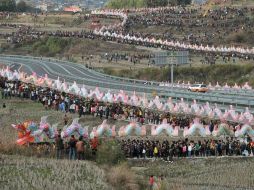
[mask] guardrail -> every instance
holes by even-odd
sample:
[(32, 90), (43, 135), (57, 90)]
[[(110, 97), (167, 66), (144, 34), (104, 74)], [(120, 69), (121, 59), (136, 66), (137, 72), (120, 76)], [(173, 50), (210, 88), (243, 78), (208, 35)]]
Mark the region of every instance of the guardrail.
[[(118, 81), (127, 82), (137, 84), (143, 84), (155, 86), (158, 86), (162, 83), (154, 81), (149, 81), (136, 79), (132, 79), (123, 77), (119, 77), (106, 74), (90, 69), (81, 64), (79, 64), (79, 67), (81, 67), (91, 73), (92, 73), (97, 76), (108, 78)], [(26, 58), (39, 60), (48, 61), (54, 61), (57, 63), (66, 63), (70, 65), (71, 65), (75, 64), (72, 62), (61, 60), (53, 58), (37, 57), (30, 56), (12, 55), (3, 55), (3, 54), (0, 56), (19, 58)], [(252, 95), (254, 96), (253, 91), (254, 93), (254, 89), (250, 90), (246, 89), (226, 89), (228, 90), (222, 89), (216, 89), (218, 90), (213, 90), (213, 92), (223, 92), (223, 91), (227, 93), (239, 95), (237, 94), (243, 94), (243, 95), (247, 93), (251, 96)], [(177, 87), (177, 84), (175, 83), (174, 82), (173, 87), (179, 89), (184, 89), (181, 87)], [(170, 87), (169, 87), (167, 88), (172, 88)]]
[[(155, 81), (148, 81), (136, 79), (132, 79), (128, 78), (120, 77), (109, 75), (99, 72), (95, 71), (84, 66), (83, 68), (88, 70), (90, 72), (95, 74), (96, 75), (100, 76), (104, 76), (104, 77), (125, 82), (129, 82), (143, 84), (148, 82), (152, 82), (151, 83), (159, 86), (160, 83)], [(54, 61), (59, 63), (60, 62), (64, 63), (73, 64), (73, 62), (66, 61), (53, 58), (37, 57), (29, 56), (13, 55), (7, 55), (1, 54), (2, 58), (3, 56), (5, 57), (22, 58), (26, 58), (39, 60), (50, 61)]]
[[(217, 103), (221, 105), (233, 105), (239, 108), (247, 107), (251, 108), (254, 107), (254, 103), (253, 94), (247, 95), (249, 94), (241, 94), (233, 93), (235, 94), (211, 93), (205, 93), (205, 94), (190, 92), (173, 88), (168, 88), (157, 86), (153, 86), (136, 83), (132, 84), (132, 83), (126, 81), (124, 85), (116, 81), (108, 81), (106, 76), (104, 79), (106, 80), (86, 78), (86, 79), (81, 77), (63, 74), (57, 72), (53, 70), (45, 64), (43, 66), (46, 71), (52, 75), (59, 76), (65, 80), (72, 81), (76, 80), (77, 83), (84, 84), (90, 86), (97, 87), (102, 87), (106, 89), (110, 89), (123, 90), (129, 92), (135, 91), (140, 94), (145, 93), (151, 95), (154, 91), (161, 97), (165, 100), (169, 97), (172, 97), (176, 101), (182, 98), (188, 101), (195, 99), (199, 102), (204, 102)], [(20, 63), (20, 59), (24, 59), (37, 60), (33, 64), (38, 64), (41, 60), (50, 62), (55, 61), (56, 63), (60, 62), (65, 63), (55, 59), (36, 58), (29, 56), (3, 56), (1, 57), (12, 58), (13, 61), (9, 60), (5, 60), (5, 62), (13, 63), (26, 64), (24, 63)], [(91, 70), (86, 68), (92, 74), (94, 71), (91, 72)], [(71, 64), (71, 62), (65, 62)], [(122, 82), (125, 82), (124, 78)], [(95, 73), (98, 74), (98, 72)]]

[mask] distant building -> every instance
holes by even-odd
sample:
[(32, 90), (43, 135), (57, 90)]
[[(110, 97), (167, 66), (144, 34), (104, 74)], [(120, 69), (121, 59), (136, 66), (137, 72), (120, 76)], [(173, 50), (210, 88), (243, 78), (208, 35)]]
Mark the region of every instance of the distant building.
[(76, 6), (68, 6), (70, 7), (65, 7), (63, 10), (66, 12), (74, 12), (72, 13), (82, 12), (82, 9), (80, 7)]
[(42, 11), (47, 12), (48, 10), (48, 5), (46, 3), (42, 3), (38, 5), (37, 4), (36, 8), (41, 10)]

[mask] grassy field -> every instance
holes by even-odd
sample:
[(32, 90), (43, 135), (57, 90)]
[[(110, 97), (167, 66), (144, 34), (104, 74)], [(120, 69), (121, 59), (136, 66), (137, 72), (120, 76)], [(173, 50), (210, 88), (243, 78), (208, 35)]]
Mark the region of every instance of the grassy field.
[(141, 163), (134, 163), (137, 161), (131, 161), (132, 169), (139, 175), (147, 176), (151, 175), (158, 176), (164, 175), (164, 179), (162, 183), (164, 189), (191, 190), (210, 190), (214, 189), (219, 190), (231, 190), (242, 189), (249, 190), (253, 189), (254, 184), (254, 180), (253, 167), (254, 162), (253, 158), (208, 158), (206, 159), (184, 159), (176, 161), (172, 164), (164, 163), (159, 161), (151, 162), (143, 164), (143, 168)]
[[(49, 13), (47, 14), (39, 15), (35, 18), (33, 15), (27, 14), (20, 14), (16, 16), (12, 16), (8, 18), (0, 20), (1, 23), (18, 24), (26, 25), (35, 27), (35, 29), (42, 31), (54, 31), (58, 30), (71, 31), (79, 31), (83, 30), (90, 31), (91, 29), (91, 25), (93, 21), (93, 19), (83, 19), (83, 15), (73, 14), (75, 15), (69, 14), (55, 14)], [(100, 21), (101, 25), (107, 25), (116, 24), (120, 22), (120, 20), (116, 19), (106, 19), (100, 18), (96, 20)], [(0, 32), (7, 30), (7, 29), (2, 28), (1, 27)]]
[[(0, 179), (1, 189), (53, 189), (101, 189), (130, 190), (143, 190), (148, 188), (148, 180), (150, 175), (155, 175), (155, 182), (162, 188), (159, 190), (167, 190), (171, 189), (176, 190), (214, 190), (252, 190), (254, 183), (254, 176), (253, 172), (254, 160), (251, 158), (221, 158), (176, 160), (173, 164), (166, 163), (161, 161), (149, 162), (143, 162), (135, 160), (113, 166), (97, 166), (94, 162), (82, 161), (55, 160), (42, 158), (26, 157), (15, 155), (4, 155), (0, 154), (0, 164), (1, 162)], [(163, 176), (163, 180), (159, 180), (159, 176)]]
[(70, 189), (84, 189), (99, 190), (97, 189), (108, 190), (113, 188), (106, 182), (105, 171), (97, 166), (93, 163), (87, 161), (77, 162), (71, 162), (67, 160), (62, 160), (46, 159), (29, 157), (15, 156), (8, 156), (0, 154), (0, 162), (1, 166), (0, 173), (0, 185), (2, 190), (9, 189), (26, 189), (30, 190), (35, 189), (61, 189), (65, 190)]
[[(46, 47), (46, 50), (40, 47), (47, 45), (47, 38), (43, 38), (43, 39), (29, 43), (25, 43), (18, 45), (14, 45), (6, 44), (4, 40), (2, 40), (2, 46), (0, 44), (0, 48), (2, 47), (5, 54), (24, 55), (40, 56), (49, 57), (54, 57), (58, 59), (67, 60), (68, 58), (73, 61), (89, 65), (100, 69), (106, 68), (117, 69), (115, 70), (130, 68), (146, 68), (148, 64), (148, 60), (141, 60), (141, 62), (135, 65), (129, 61), (123, 60), (117, 62), (113, 61), (110, 62), (104, 58), (100, 57), (107, 53), (111, 55), (115, 53), (121, 54), (127, 54), (132, 56), (140, 54), (149, 54), (153, 50), (145, 49), (126, 44), (120, 45), (116, 43), (97, 40), (83, 39), (61, 39), (61, 41), (65, 41), (67, 45), (63, 48), (57, 44), (59, 51), (55, 52), (56, 48)], [(82, 61), (82, 55), (85, 58)], [(90, 58), (91, 54), (94, 58)], [(56, 39), (55, 37), (51, 39)]]

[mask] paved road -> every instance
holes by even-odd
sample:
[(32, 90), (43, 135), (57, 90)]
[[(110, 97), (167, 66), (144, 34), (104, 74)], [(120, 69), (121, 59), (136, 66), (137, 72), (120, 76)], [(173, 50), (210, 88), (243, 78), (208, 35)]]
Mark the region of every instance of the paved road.
[(165, 87), (160, 87), (157, 82), (152, 82), (148, 85), (149, 84), (144, 84), (145, 81), (127, 79), (105, 75), (101, 73), (88, 69), (83, 65), (74, 63), (61, 61), (47, 58), (21, 57), (23, 56), (8, 56), (0, 55), (0, 62), (6, 65), (10, 65), (13, 69), (17, 69), (21, 67), (22, 71), (30, 74), (35, 71), (39, 76), (43, 76), (48, 73), (49, 78), (57, 79), (59, 76), (62, 81), (63, 79), (67, 82), (71, 82), (75, 81), (79, 84), (83, 84), (94, 87), (97, 86), (103, 88), (115, 90), (124, 90), (128, 92), (132, 92), (135, 91), (140, 94), (147, 93), (149, 97), (154, 91), (163, 98), (171, 97), (175, 100), (180, 100), (178, 99), (183, 98), (188, 101), (195, 99), (199, 102), (207, 102), (216, 103), (223, 107), (231, 104), (239, 108), (239, 111), (243, 110), (244, 107), (254, 107), (254, 93), (250, 91), (240, 92), (233, 92), (215, 91), (203, 94), (204, 93), (196, 93), (190, 92), (185, 89)]

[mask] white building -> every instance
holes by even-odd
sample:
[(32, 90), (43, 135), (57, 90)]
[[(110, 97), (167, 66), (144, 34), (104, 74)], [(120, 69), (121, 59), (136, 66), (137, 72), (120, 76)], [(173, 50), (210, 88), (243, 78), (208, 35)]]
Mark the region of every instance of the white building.
[(36, 8), (40, 9), (42, 11), (47, 12), (48, 8), (48, 5), (46, 3), (42, 3), (36, 6)]

